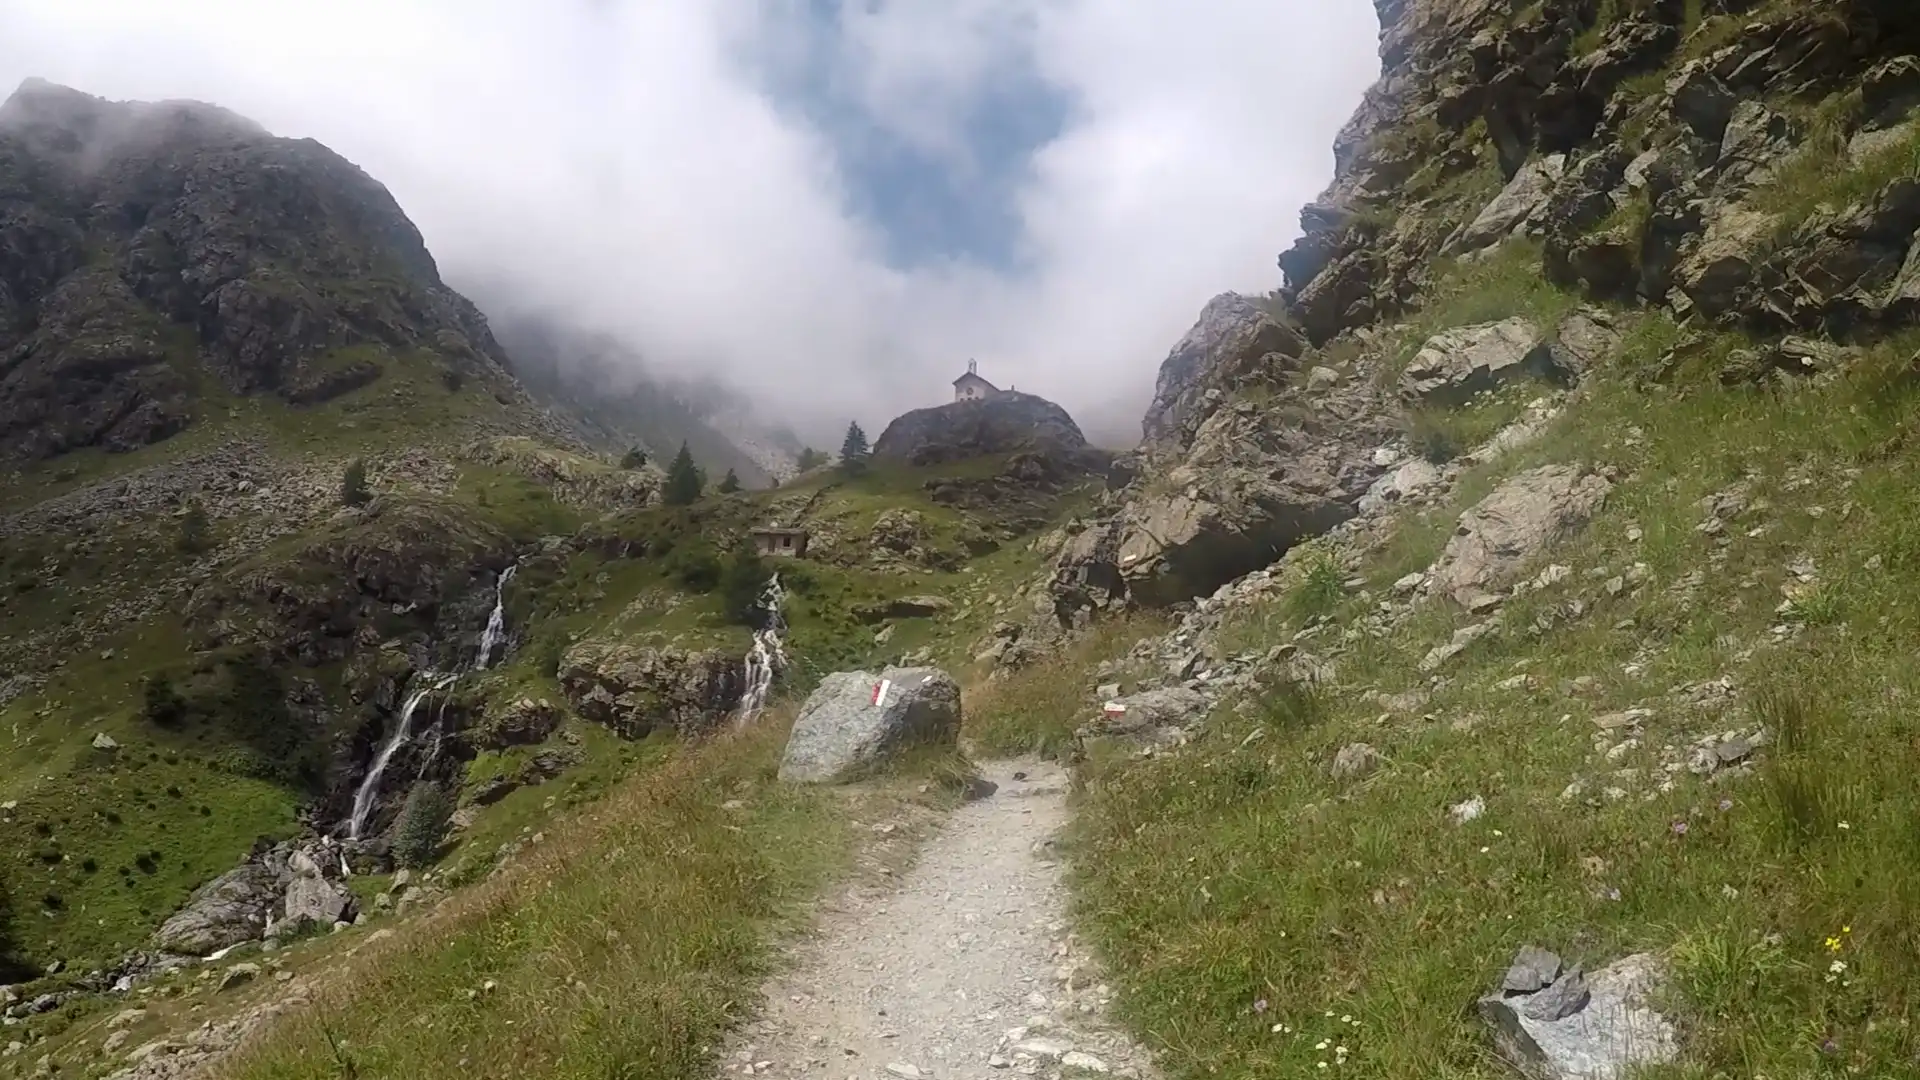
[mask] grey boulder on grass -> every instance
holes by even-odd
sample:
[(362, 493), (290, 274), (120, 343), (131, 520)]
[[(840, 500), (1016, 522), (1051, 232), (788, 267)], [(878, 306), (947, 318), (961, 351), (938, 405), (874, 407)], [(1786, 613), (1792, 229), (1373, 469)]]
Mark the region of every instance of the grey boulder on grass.
[[(959, 684), (949, 675), (934, 667), (889, 668), (877, 674), (864, 671), (840, 672), (826, 676), (807, 700), (795, 724), (779, 770), (780, 780), (793, 783), (828, 784), (852, 780), (899, 752), (918, 746), (957, 746), (962, 714)], [(877, 688), (886, 687), (876, 703)]]

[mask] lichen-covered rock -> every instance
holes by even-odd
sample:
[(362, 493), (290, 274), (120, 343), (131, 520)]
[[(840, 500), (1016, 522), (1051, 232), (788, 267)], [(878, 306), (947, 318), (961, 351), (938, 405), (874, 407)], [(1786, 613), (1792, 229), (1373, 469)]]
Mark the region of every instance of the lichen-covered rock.
[(1602, 506), (1612, 485), (1600, 475), (1567, 465), (1547, 465), (1515, 476), (1461, 515), (1456, 531), (1430, 573), (1430, 588), (1469, 608), (1485, 596), (1509, 586), (1532, 558), (1583, 526)]
[(572, 705), (581, 716), (606, 726), (624, 738), (641, 738), (656, 730), (671, 730), (685, 736), (703, 735), (719, 726), (737, 707), (745, 687), (744, 657), (718, 649), (696, 650), (591, 640), (570, 648), (562, 662), (558, 677)]
[(793, 729), (779, 769), (779, 779), (788, 783), (824, 784), (851, 781), (895, 754), (919, 746), (951, 746), (957, 743), (962, 716), (959, 685), (938, 668), (888, 668), (877, 674), (865, 671), (837, 672), (826, 676), (805, 703)]
[(1674, 1027), (1653, 1007), (1666, 977), (1660, 961), (1650, 954), (1634, 954), (1587, 975), (1577, 969), (1561, 972), (1558, 957), (1541, 949), (1525, 949), (1508, 974), (1501, 991), (1482, 998), (1478, 1007), (1503, 1055), (1525, 1075), (1543, 1080), (1619, 1080), (1641, 1069), (1674, 1061), (1679, 1051)]
[(1468, 253), (1498, 243), (1526, 226), (1536, 218), (1548, 204), (1566, 168), (1565, 154), (1555, 154), (1542, 157), (1528, 163), (1509, 182), (1505, 189), (1489, 203), (1449, 247), (1449, 253)]
[(1463, 404), (1478, 394), (1524, 376), (1563, 378), (1542, 328), (1522, 316), (1499, 322), (1462, 327), (1437, 334), (1426, 342), (1408, 366), (1401, 379), (1405, 393), (1426, 402), (1451, 405)]

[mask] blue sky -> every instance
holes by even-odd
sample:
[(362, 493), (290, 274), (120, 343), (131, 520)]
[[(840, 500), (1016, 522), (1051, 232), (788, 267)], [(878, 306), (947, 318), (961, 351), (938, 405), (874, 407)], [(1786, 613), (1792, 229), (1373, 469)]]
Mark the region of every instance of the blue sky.
[(1032, 269), (1030, 258), (1022, 258), (1023, 223), (1016, 204), (1020, 189), (1032, 179), (1032, 154), (1064, 132), (1072, 105), (1071, 91), (1044, 78), (1027, 43), (1016, 38), (988, 77), (977, 83), (947, 118), (959, 145), (939, 149), (911, 138), (875, 108), (858, 80), (861, 52), (850, 43), (849, 15), (873, 9), (868, 0), (804, 0), (794, 18), (780, 20), (782, 31), (803, 41), (786, 64), (770, 64), (763, 70), (769, 95), (826, 136), (845, 179), (847, 211), (881, 232), (887, 263), (902, 270), (953, 260), (971, 261), (1011, 275)]
[(803, 433), (841, 431), (850, 417), (876, 432), (898, 411), (939, 401), (970, 356), (989, 379), (1052, 397), (1116, 444), (1134, 434), (1161, 360), (1215, 293), (1275, 288), (1275, 258), (1297, 232), (1297, 213), (1330, 179), (1332, 139), (1378, 71), (1375, 16), (1369, 0), (658, 0), (546, 4), (503, 0), (0, 0), (0, 85), (34, 74), (114, 99), (198, 98), (228, 106), (285, 136), (317, 138), (386, 183), (421, 230), (446, 276), (623, 340), (658, 366), (729, 379)]

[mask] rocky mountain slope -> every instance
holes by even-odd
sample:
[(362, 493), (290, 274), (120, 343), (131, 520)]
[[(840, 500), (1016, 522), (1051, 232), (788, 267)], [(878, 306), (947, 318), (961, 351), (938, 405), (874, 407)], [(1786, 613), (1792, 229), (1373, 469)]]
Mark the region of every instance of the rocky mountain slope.
[(93, 446), (122, 452), (168, 439), (222, 409), (230, 398), (267, 397), (297, 407), (328, 402), (392, 376), (432, 379), (496, 396), (503, 411), (531, 412), (483, 318), (470, 302), (445, 287), (419, 235), (383, 186), (312, 140), (278, 139), (244, 118), (198, 102), (114, 103), (31, 79), (0, 105), (0, 231), (5, 237), (6, 272), (0, 299), (0, 452), (15, 460), (42, 459)]
[[(953, 656), (1028, 601), (1021, 586), (1061, 543), (1054, 519), (1080, 499), (1086, 475), (1002, 454), (920, 466), (879, 462), (858, 476), (822, 469), (779, 489), (710, 418), (725, 402), (637, 388), (651, 419), (641, 443), (665, 456), (684, 438), (706, 457), (709, 488), (729, 466), (762, 489), (662, 506), (660, 464), (626, 468), (594, 445), (611, 434), (624, 450), (631, 411), (576, 416), (564, 391), (530, 395), (478, 309), (442, 284), (418, 233), (379, 183), (316, 143), (279, 139), (212, 105), (111, 103), (35, 81), (0, 106), (0, 693), (0, 978), (0, 1076), (48, 1062), (97, 1070), (185, 1067), (197, 1058), (152, 1050), (178, 1021), (200, 1030), (200, 1048), (235, 1034), (190, 1016), (286, 956), (355, 948), (384, 921), (430, 908), (521, 858), (556, 816), (682, 757), (694, 740), (742, 724), (831, 671), (867, 662)], [(776, 521), (810, 533), (805, 561), (765, 563), (749, 552), (750, 529)], [(552, 352), (529, 346), (530, 371), (553, 376), (575, 340), (556, 330)], [(135, 1000), (153, 1015), (94, 1030)]]
[[(1909, 4), (1380, 0), (1382, 75), (1338, 140), (1334, 183), (1302, 213), (1303, 237), (1281, 256), (1283, 312), (1221, 296), (1167, 359), (1141, 450), (1118, 463), (1101, 509), (1074, 524), (1030, 621), (1000, 642), (1066, 641), (1058, 650), (1000, 647), (995, 728), (1078, 745), (1087, 792), (1080, 827), (1083, 931), (1100, 944), (1136, 1032), (1164, 1034), (1161, 1062), (1177, 1075), (1293, 1075), (1340, 1067), (1382, 1077), (1611, 1076), (1911, 1075), (1920, 1059), (1914, 1032), (1910, 773), (1920, 762), (1905, 711), (1919, 610), (1900, 582), (1917, 506), (1909, 489), (1919, 356), (1911, 309), (1920, 182), (1920, 21)], [(1035, 720), (1055, 705), (1075, 722)]]

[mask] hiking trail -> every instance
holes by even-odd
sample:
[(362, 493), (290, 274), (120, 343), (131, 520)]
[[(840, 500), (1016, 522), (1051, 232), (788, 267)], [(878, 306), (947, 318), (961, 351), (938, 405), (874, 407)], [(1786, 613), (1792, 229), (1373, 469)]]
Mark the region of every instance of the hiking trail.
[(1055, 763), (1024, 760), (984, 763), (981, 776), (996, 786), (992, 795), (962, 805), (926, 842), (910, 867), (895, 877), (857, 880), (824, 901), (812, 934), (795, 944), (791, 964), (766, 987), (765, 1013), (736, 1036), (722, 1068), (726, 1074), (840, 1080), (977, 1080), (1006, 1075), (1154, 1077), (1147, 1053), (1104, 1020), (1111, 993), (1068, 929), (1064, 868), (1054, 854), (1054, 835), (1068, 821), (1068, 773)]

